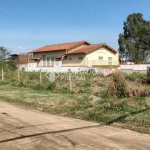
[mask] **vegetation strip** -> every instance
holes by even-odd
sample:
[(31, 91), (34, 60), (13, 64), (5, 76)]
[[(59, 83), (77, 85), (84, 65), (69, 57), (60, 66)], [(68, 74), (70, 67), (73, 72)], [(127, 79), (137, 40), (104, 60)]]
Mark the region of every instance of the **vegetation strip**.
[[(21, 72), (22, 76), (27, 78), (22, 78), (18, 85), (17, 80), (13, 80), (10, 78), (5, 78), (5, 82), (1, 82), (0, 91), (0, 98), (3, 100), (39, 110), (53, 114), (58, 115), (65, 116), (98, 122), (101, 124), (112, 125), (118, 126), (125, 127), (141, 132), (150, 133), (150, 102), (149, 95), (150, 87), (146, 80), (146, 75), (138, 74), (122, 74), (118, 73), (111, 75), (107, 77), (103, 77), (100, 75), (87, 74), (86, 77), (87, 80), (73, 82), (73, 91), (69, 91), (68, 86), (68, 82), (63, 82), (65, 81), (59, 79), (52, 83), (48, 82), (43, 76), (43, 81), (41, 85), (33, 85), (38, 78), (38, 73), (31, 73)], [(109, 92), (112, 90), (114, 92)]]

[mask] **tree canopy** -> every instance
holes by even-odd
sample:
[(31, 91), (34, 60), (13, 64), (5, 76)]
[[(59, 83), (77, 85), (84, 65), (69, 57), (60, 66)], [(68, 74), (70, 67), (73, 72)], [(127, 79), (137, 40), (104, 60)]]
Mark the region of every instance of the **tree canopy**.
[(125, 22), (124, 20), (124, 24), (123, 28), (124, 32), (119, 34), (118, 45), (119, 43), (119, 52), (121, 56), (121, 57), (125, 57), (137, 63), (140, 62), (146, 61), (150, 52), (150, 22), (146, 20), (143, 19), (143, 15), (140, 13), (132, 13), (134, 14), (130, 14), (127, 18)]
[(6, 69), (12, 70), (16, 70), (17, 68), (16, 64), (13, 60), (9, 58), (9, 56), (11, 52), (4, 47), (1, 46), (0, 49), (0, 69), (3, 69), (8, 70)]
[(11, 52), (6, 49), (5, 47), (0, 46), (0, 58), (1, 60), (5, 59), (9, 56)]

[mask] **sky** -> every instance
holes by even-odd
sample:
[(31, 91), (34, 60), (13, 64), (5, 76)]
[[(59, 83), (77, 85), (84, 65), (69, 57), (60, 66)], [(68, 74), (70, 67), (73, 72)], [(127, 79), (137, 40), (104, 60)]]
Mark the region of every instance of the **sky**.
[(66, 43), (70, 42), (74, 42), (86, 40), (92, 44), (105, 43), (118, 51), (118, 35), (123, 32), (123, 21), (125, 21), (128, 15), (134, 13), (142, 13), (145, 20), (150, 20), (150, 0), (0, 0), (0, 46), (3, 46), (9, 50), (13, 54), (24, 53), (29, 52), (35, 49), (48, 45)]

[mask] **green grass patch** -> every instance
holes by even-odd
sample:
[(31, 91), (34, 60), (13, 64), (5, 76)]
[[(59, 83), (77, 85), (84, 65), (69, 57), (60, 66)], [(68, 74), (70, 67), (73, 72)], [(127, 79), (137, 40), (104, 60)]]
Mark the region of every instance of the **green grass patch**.
[(100, 82), (98, 82), (97, 85), (101, 87), (104, 87), (106, 85), (104, 83)]
[(131, 81), (135, 81), (139, 79), (142, 80), (142, 79), (146, 79), (147, 78), (146, 74), (138, 73), (134, 73), (130, 74), (124, 73), (125, 78)]

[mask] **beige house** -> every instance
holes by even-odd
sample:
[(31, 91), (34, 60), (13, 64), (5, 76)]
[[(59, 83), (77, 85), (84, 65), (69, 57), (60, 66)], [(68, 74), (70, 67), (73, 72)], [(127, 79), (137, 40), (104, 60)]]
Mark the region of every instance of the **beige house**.
[(76, 42), (61, 44), (51, 45), (45, 46), (41, 48), (34, 50), (31, 52), (33, 57), (34, 58), (32, 58), (34, 62), (37, 62), (37, 66), (42, 67), (53, 67), (55, 62), (61, 62), (61, 66), (76, 67), (76, 66), (85, 67), (91, 67), (103, 65), (118, 65), (119, 63), (118, 56), (118, 52), (106, 44), (105, 43), (99, 44), (90, 44), (89, 42), (85, 41), (78, 41), (80, 42)]

